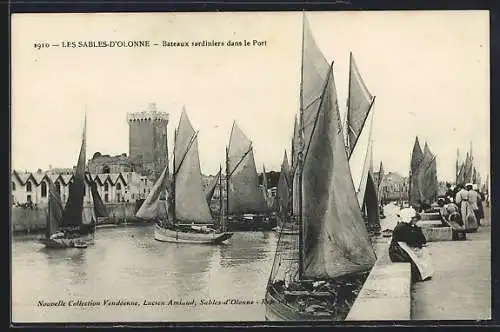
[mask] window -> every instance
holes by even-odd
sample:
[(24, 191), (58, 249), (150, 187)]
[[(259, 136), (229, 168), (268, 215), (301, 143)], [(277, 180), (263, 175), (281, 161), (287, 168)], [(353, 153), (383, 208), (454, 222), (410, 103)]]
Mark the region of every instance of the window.
[(107, 182), (104, 184), (104, 190), (107, 192), (109, 190), (109, 186)]
[(56, 190), (60, 195), (61, 189), (61, 187), (60, 182), (57, 181), (56, 184)]
[(105, 193), (104, 198), (105, 202), (108, 202), (109, 199), (108, 194), (109, 193)]
[(118, 183), (116, 185), (116, 190), (121, 190), (121, 185), (122, 184)]
[(121, 198), (121, 194), (119, 193), (115, 194), (117, 195), (117, 202), (120, 202)]
[(47, 185), (45, 181), (42, 181), (41, 186), (41, 196), (43, 197), (47, 197)]
[(32, 186), (30, 181), (29, 180), (26, 184), (26, 190), (27, 192), (31, 192), (32, 190)]
[(15, 191), (16, 189), (16, 187), (15, 182), (12, 182), (12, 190)]
[(110, 172), (110, 167), (106, 165), (103, 167), (103, 173), (105, 174), (109, 174)]
[(27, 195), (27, 202), (29, 203), (33, 202), (32, 201), (31, 195)]

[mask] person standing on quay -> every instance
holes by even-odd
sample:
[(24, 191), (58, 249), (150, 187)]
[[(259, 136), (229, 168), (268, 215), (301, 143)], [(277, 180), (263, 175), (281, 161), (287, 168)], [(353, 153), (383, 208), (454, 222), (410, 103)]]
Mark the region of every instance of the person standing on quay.
[[(478, 189), (478, 185), (477, 184), (473, 184), (472, 186), (472, 190), (468, 191), (473, 199), (469, 199), (469, 200), (473, 206), (478, 225), (479, 226), (480, 226), (480, 222), (484, 217), (484, 211), (483, 207), (482, 202), (484, 199)], [(473, 202), (475, 199), (476, 205), (474, 206)]]
[(460, 212), (464, 225), (465, 231), (476, 231), (478, 227), (477, 222), (473, 208), (469, 200), (469, 193), (468, 189), (472, 189), (472, 184), (467, 184), (466, 186), (467, 190), (460, 185), (460, 189), (456, 195), (455, 201), (460, 208)]

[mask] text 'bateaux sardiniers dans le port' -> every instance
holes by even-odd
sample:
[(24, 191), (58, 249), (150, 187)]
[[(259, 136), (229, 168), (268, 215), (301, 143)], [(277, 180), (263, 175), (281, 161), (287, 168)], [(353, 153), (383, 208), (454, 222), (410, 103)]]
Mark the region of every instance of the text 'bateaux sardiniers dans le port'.
[(268, 40), (252, 39), (243, 39), (241, 40), (202, 40), (196, 41), (162, 40), (158, 41), (144, 40), (66, 40), (57, 42), (37, 41), (33, 43), (33, 47), (38, 50), (53, 48), (63, 48), (67, 49), (78, 48), (201, 48), (222, 47), (226, 47), (230, 48), (235, 47), (264, 47), (268, 46)]

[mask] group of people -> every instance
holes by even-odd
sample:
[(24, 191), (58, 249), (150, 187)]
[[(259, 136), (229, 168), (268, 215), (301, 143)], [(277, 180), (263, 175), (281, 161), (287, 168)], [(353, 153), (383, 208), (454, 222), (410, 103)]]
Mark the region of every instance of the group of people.
[(458, 183), (454, 188), (448, 182), (447, 186), (447, 190), (444, 197), (441, 197), (438, 202), (442, 216), (448, 221), (459, 225), (469, 232), (477, 231), (478, 228), (481, 224), (481, 220), (484, 219), (484, 213), (483, 202), (485, 199), (485, 195), (478, 190), (478, 186), (476, 184), (468, 183), (464, 185)]
[[(416, 224), (421, 218), (419, 213), (411, 207), (400, 210), (399, 216), (399, 221), (392, 232), (392, 239), (389, 248), (389, 256), (392, 262), (407, 262), (411, 263), (412, 277), (413, 281), (426, 280), (432, 276), (432, 269), (430, 264), (429, 257), (424, 248), (427, 242), (421, 228)], [(477, 185), (470, 183), (464, 185), (459, 184), (454, 187), (447, 183), (447, 190), (444, 196), (439, 198), (438, 201), (441, 216), (447, 220), (450, 224), (463, 229), (467, 232), (476, 232), (484, 216), (483, 200), (485, 202), (485, 195), (479, 191)]]

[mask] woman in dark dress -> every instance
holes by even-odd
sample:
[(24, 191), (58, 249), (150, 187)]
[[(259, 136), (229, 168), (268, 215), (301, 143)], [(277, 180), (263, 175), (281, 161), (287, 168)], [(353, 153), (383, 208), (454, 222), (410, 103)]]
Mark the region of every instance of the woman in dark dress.
[(392, 239), (389, 248), (389, 256), (392, 262), (406, 262), (411, 263), (412, 280), (416, 281), (418, 280), (422, 280), (419, 270), (410, 256), (397, 242), (403, 242), (412, 248), (421, 248), (426, 245), (427, 242), (422, 230), (416, 223), (420, 219), (420, 215), (412, 208), (402, 209), (400, 213), (400, 220), (392, 232)]

